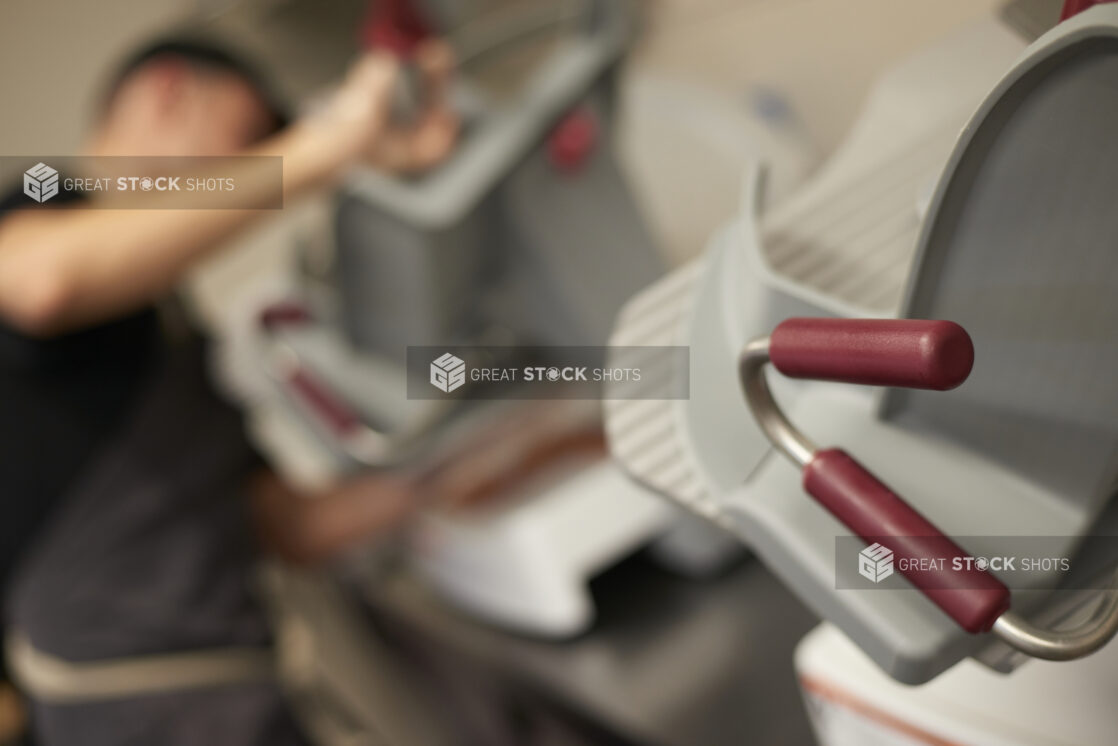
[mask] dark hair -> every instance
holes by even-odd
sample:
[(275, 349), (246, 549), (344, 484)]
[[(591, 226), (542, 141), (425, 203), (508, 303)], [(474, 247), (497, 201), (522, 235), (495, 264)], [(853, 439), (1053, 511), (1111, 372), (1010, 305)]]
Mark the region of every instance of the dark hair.
[(266, 78), (252, 65), (231, 51), (211, 41), (185, 37), (171, 37), (158, 40), (143, 47), (131, 55), (118, 67), (107, 88), (102, 107), (107, 109), (126, 79), (149, 63), (161, 59), (173, 59), (182, 61), (194, 68), (235, 75), (250, 85), (260, 98), (271, 117), (271, 126), (267, 134), (272, 134), (286, 126), (290, 120), (288, 109)]

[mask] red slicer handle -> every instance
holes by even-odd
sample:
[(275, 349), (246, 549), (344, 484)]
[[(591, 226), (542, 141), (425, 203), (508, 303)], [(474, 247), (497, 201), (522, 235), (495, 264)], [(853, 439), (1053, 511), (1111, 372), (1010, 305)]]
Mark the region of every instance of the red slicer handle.
[[(972, 633), (987, 632), (1010, 605), (1010, 590), (989, 572), (976, 568), (966, 552), (907, 502), (841, 449), (814, 450), (803, 467), (803, 489), (866, 543), (879, 543), (894, 553), (894, 567), (961, 627)], [(768, 355), (773, 365), (787, 377), (863, 384), (939, 390), (952, 389), (965, 381), (974, 363), (974, 348), (968, 333), (956, 323), (938, 320), (884, 319), (792, 318), (778, 325), (769, 338)]]
[(362, 28), (361, 36), (364, 47), (385, 50), (402, 59), (410, 58), (421, 43), (433, 35), (432, 27), (423, 13), (417, 5), (416, 0), (373, 0)]
[(973, 365), (974, 349), (970, 337), (962, 327), (952, 322), (936, 320), (882, 319), (792, 318), (780, 323), (770, 336), (769, 353), (772, 364), (784, 375), (794, 378), (825, 380), (859, 384), (942, 390), (954, 388), (967, 378)]
[(1066, 20), (1079, 13), (1095, 5), (1116, 1), (1114, 0), (1065, 0), (1061, 13), (1060, 21)]
[(839, 448), (815, 451), (803, 474), (804, 489), (854, 533), (869, 543), (879, 543), (894, 552), (894, 566), (934, 603), (964, 629), (971, 633), (988, 632), (995, 622), (1010, 606), (1010, 593), (1007, 587), (988, 572), (975, 568), (972, 562), (961, 562), (962, 569), (954, 569), (953, 560), (969, 558), (967, 553), (863, 466)]
[[(341, 438), (352, 434), (362, 426), (362, 421), (354, 410), (296, 358), (291, 364), (285, 366), (280, 376), (281, 382), (294, 397), (301, 402), (320, 423), (335, 436)], [(285, 301), (266, 306), (258, 315), (258, 323), (265, 334), (271, 334), (284, 328), (304, 326), (313, 322), (312, 316), (307, 308), (299, 302)]]
[(357, 431), (363, 423), (355, 412), (329, 388), (322, 383), (315, 375), (300, 365), (287, 373), (283, 381), (295, 395), (328, 430), (336, 437), (343, 438)]

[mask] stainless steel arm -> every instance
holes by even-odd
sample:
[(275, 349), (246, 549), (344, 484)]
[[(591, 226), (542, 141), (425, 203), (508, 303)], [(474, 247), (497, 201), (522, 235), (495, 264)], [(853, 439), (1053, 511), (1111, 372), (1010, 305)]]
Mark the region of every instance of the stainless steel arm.
[(777, 450), (802, 468), (808, 464), (818, 447), (789, 421), (773, 398), (764, 373), (764, 367), (769, 361), (769, 350), (770, 338), (766, 336), (752, 340), (745, 347), (739, 357), (739, 374), (745, 397), (755, 419), (772, 444)]
[(1045, 629), (1037, 627), (1010, 611), (1003, 614), (994, 624), (993, 633), (1013, 648), (1034, 657), (1056, 661), (1066, 661), (1086, 656), (1102, 648), (1118, 633), (1118, 591), (1112, 589), (1103, 592), (1103, 600), (1088, 620), (1076, 627), (1067, 631)]

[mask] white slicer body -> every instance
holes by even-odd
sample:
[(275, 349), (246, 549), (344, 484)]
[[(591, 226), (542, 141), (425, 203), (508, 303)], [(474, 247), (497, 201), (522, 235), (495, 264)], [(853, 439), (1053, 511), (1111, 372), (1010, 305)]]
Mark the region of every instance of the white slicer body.
[[(792, 420), (820, 444), (844, 446), (973, 556), (998, 556), (1015, 537), (1049, 537), (1058, 555), (1073, 555), (1109, 508), (1118, 469), (1118, 389), (1114, 384), (1118, 273), (1111, 246), (1113, 211), (1102, 204), (1118, 195), (1116, 151), (1118, 8), (1101, 5), (1056, 28), (1030, 45), (997, 19), (983, 21), (903, 63), (877, 85), (848, 140), (811, 183), (762, 216), (758, 173), (747, 175), (741, 214), (714, 236), (704, 256), (640, 293), (622, 310), (612, 339), (619, 344), (687, 344), (691, 350), (689, 401), (609, 402), (606, 426), (615, 458), (640, 482), (737, 535), (822, 617), (836, 625), (892, 678), (908, 683), (927, 682), (969, 655), (1006, 672), (1024, 659), (987, 634), (968, 634), (916, 590), (837, 589), (836, 537), (852, 533), (804, 493), (799, 470), (771, 448), (743, 398), (737, 358), (746, 345), (789, 317), (940, 318), (961, 323), (973, 337), (977, 362), (969, 380), (950, 394), (794, 381), (771, 374), (769, 384)], [(1058, 615), (1049, 589), (1061, 577), (1037, 575), (1032, 586), (1013, 589), (1014, 608), (1026, 615)], [(1094, 569), (1103, 574), (1112, 558), (1103, 558)]]

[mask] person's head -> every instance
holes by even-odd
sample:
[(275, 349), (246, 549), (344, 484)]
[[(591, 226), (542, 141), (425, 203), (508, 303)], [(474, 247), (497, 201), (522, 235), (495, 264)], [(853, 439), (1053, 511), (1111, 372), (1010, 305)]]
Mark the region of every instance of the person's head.
[(233, 153), (279, 130), (286, 122), (285, 112), (262, 77), (250, 66), (231, 53), (213, 44), (184, 38), (159, 41), (135, 53), (121, 66), (108, 87), (96, 125), (95, 140), (105, 154), (169, 156), (220, 155)]

